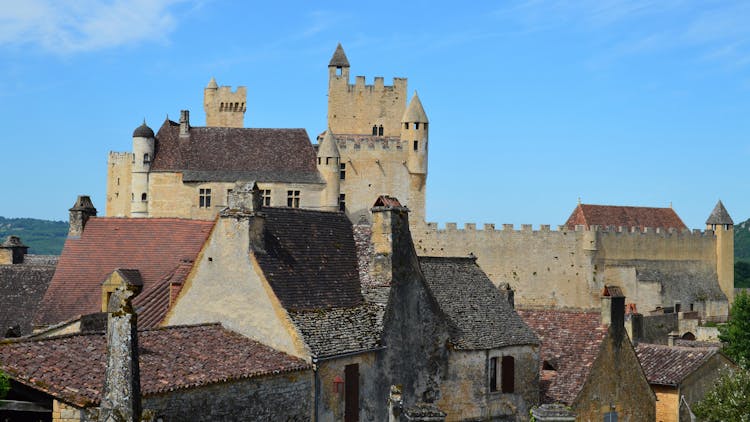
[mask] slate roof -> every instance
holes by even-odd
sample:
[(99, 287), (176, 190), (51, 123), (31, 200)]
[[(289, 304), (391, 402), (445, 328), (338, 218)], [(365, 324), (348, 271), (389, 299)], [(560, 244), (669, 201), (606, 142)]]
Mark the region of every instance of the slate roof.
[(352, 308), (340, 308), (324, 310), (302, 311), (290, 311), (289, 315), (302, 334), (306, 344), (310, 347), (313, 357), (322, 358), (351, 352), (377, 349), (380, 345), (380, 335), (382, 331), (384, 307), (372, 304), (365, 304)]
[(578, 204), (565, 224), (570, 230), (574, 230), (576, 225), (582, 225), (588, 227), (593, 226), (638, 227), (642, 230), (647, 227), (654, 228), (672, 228), (680, 230), (688, 228), (672, 208), (638, 207), (582, 204)]
[(419, 263), (427, 285), (442, 311), (449, 321), (451, 341), (456, 349), (473, 350), (485, 350), (517, 345), (539, 344), (539, 340), (532, 330), (523, 321), (509, 304), (504, 294), (498, 290), (477, 264), (475, 258), (419, 257)]
[(33, 328), (32, 319), (49, 285), (55, 271), (55, 265), (37, 265), (26, 263), (11, 265), (0, 265), (0, 338), (4, 337), (8, 329), (17, 325), (20, 329), (20, 335), (30, 334)]
[(718, 347), (708, 348), (671, 346), (641, 343), (636, 346), (636, 352), (641, 365), (650, 384), (677, 386), (688, 376), (700, 367), (719, 351)]
[(316, 168), (316, 155), (305, 129), (277, 129), (210, 127), (191, 127), (187, 138), (179, 138), (179, 123), (167, 120), (158, 131), (156, 152), (150, 171), (159, 172), (166, 171), (183, 172), (184, 181), (218, 181), (233, 182), (237, 180), (255, 180), (261, 182), (279, 182), (324, 183)]
[[(143, 396), (248, 378), (309, 369), (310, 365), (301, 360), (228, 330), (216, 323), (190, 326), (177, 326), (139, 331), (139, 339), (141, 388)], [(106, 364), (106, 336), (102, 333), (70, 335), (39, 340), (27, 340), (0, 345), (0, 368), (18, 381), (80, 407), (97, 405), (102, 391)]]
[(569, 405), (573, 403), (583, 386), (599, 353), (602, 343), (607, 333), (607, 327), (601, 324), (601, 316), (599, 312), (570, 312), (558, 310), (516, 310), (522, 318), (541, 339), (541, 351), (542, 369), (546, 362), (556, 370), (541, 370), (540, 385), (543, 403), (559, 402)]
[(719, 200), (717, 204), (708, 218), (705, 224), (722, 224), (720, 225), (728, 224), (733, 225), (734, 223), (731, 217), (721, 201)]
[(335, 51), (329, 63), (329, 67), (350, 67), (350, 65), (340, 42), (338, 44)]
[(284, 307), (289, 310), (314, 310), (358, 306), (363, 303), (358, 274), (357, 259), (351, 223), (345, 214), (337, 212), (325, 212), (293, 208), (262, 208), (265, 215), (265, 253), (256, 253), (256, 258), (271, 286)]
[(403, 115), (401, 122), (415, 122), (428, 123), (429, 121), (420, 100), (416, 91), (415, 91), (414, 95)]
[[(143, 292), (147, 292), (162, 278), (172, 273), (183, 262), (194, 261), (212, 229), (214, 222), (171, 218), (90, 218), (81, 237), (67, 239), (54, 276), (34, 319), (35, 324), (49, 325), (85, 314), (101, 311), (101, 284), (111, 272), (118, 268), (138, 269), (143, 281)], [(187, 274), (183, 272), (178, 275), (183, 278)]]

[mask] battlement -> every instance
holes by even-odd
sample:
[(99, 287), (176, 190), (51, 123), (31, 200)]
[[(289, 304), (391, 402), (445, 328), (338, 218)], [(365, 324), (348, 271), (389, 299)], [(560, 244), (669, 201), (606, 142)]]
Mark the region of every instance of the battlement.
[(370, 85), (366, 85), (366, 77), (360, 75), (355, 77), (355, 83), (353, 84), (347, 83), (348, 90), (349, 92), (362, 90), (377, 91), (386, 91), (401, 90), (406, 91), (407, 82), (407, 78), (395, 77), (394, 76), (392, 85), (385, 85), (383, 76), (378, 76), (374, 77), (374, 83)]
[(499, 230), (494, 223), (484, 223), (481, 230), (476, 223), (465, 223), (462, 229), (458, 229), (458, 224), (454, 222), (446, 222), (442, 229), (437, 222), (427, 222), (424, 228), (434, 232), (454, 232), (459, 233), (463, 232), (472, 233), (478, 232), (499, 233), (560, 233), (564, 234), (577, 232), (600, 233), (606, 236), (643, 236), (666, 237), (716, 237), (713, 230), (688, 229), (680, 230), (673, 228), (668, 229), (647, 227), (642, 229), (638, 227), (608, 226), (599, 226), (593, 225), (589, 227), (582, 225), (575, 226), (574, 230), (570, 230), (566, 225), (557, 225), (555, 230), (551, 230), (551, 225), (541, 224), (536, 231), (532, 224), (521, 224), (519, 230), (515, 228), (514, 224), (502, 224)]
[(246, 86), (239, 86), (234, 90), (233, 91), (231, 86), (221, 86), (217, 88), (217, 94), (222, 95), (241, 95), (245, 97), (247, 93), (247, 89)]
[(378, 150), (386, 152), (396, 152), (400, 154), (404, 152), (408, 146), (408, 142), (400, 140), (400, 137), (394, 136), (351, 135), (346, 134), (342, 135), (335, 135), (336, 143), (339, 151)]
[(115, 165), (123, 163), (129, 163), (133, 161), (133, 153), (129, 152), (121, 152), (109, 151), (108, 164)]

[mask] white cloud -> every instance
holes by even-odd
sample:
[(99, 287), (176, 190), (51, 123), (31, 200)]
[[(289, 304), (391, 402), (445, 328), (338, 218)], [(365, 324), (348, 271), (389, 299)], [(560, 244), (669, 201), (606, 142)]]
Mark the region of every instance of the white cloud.
[(96, 50), (147, 41), (165, 42), (167, 35), (176, 28), (177, 21), (174, 15), (168, 11), (170, 7), (185, 0), (22, 0), (0, 0), (0, 45), (38, 46), (47, 51), (63, 54)]

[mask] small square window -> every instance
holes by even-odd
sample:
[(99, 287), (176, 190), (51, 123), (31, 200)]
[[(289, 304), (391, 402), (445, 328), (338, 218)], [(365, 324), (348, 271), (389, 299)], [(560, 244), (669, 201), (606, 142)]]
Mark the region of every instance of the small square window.
[(346, 178), (346, 165), (345, 163), (341, 163), (340, 166), (340, 179), (343, 180)]
[(345, 194), (340, 194), (339, 197), (339, 211), (344, 212), (346, 211), (345, 199)]
[(288, 190), (287, 193), (287, 205), (288, 207), (299, 208), (300, 206), (300, 191), (298, 190)]
[(270, 206), (271, 204), (271, 190), (269, 189), (265, 190), (262, 190), (263, 206)]
[(209, 188), (200, 188), (199, 191), (199, 207), (202, 208), (210, 208), (211, 206), (211, 189)]

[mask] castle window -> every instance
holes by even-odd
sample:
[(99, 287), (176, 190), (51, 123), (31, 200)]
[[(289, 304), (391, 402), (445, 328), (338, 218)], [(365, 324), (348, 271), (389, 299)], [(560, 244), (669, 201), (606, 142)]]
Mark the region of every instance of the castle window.
[(320, 160), (322, 160), (321, 157), (318, 157), (318, 165), (320, 165), (322, 161)]
[(145, 153), (143, 157), (143, 164), (149, 164), (150, 162), (150, 155), (147, 153)]
[(497, 392), (497, 365), (498, 357), (492, 357), (489, 362), (489, 366), (488, 370), (489, 374), (489, 388), (490, 392)]
[(514, 358), (511, 356), (503, 356), (502, 361), (501, 373), (502, 377), (501, 382), (502, 383), (501, 388), (503, 393), (514, 393), (515, 375), (515, 371)]
[(409, 124), (410, 123), (406, 122), (404, 124), (404, 129), (409, 129)]
[(428, 128), (428, 124), (426, 121), (424, 124), (424, 129), (426, 132)]
[(372, 129), (372, 135), (375, 136), (377, 135), (378, 131), (377, 127), (375, 124)]
[(233, 189), (227, 189), (226, 194), (226, 203), (228, 206), (230, 198), (230, 197), (233, 191)]
[(419, 143), (416, 139), (414, 142), (413, 140), (413, 150), (416, 151), (417, 151), (419, 147)]
[(344, 212), (345, 212), (346, 208), (345, 203), (345, 194), (340, 194), (339, 197), (339, 211)]
[(211, 206), (211, 189), (206, 188), (203, 188), (199, 189), (199, 207), (202, 208), (210, 208)]
[(288, 207), (299, 208), (300, 206), (300, 191), (298, 190), (288, 190), (287, 193), (287, 205)]
[(117, 184), (119, 187), (120, 183), (120, 179), (118, 176), (117, 180)]
[(218, 111), (224, 111), (224, 103), (222, 103), (224, 102), (220, 103), (220, 110)]
[(418, 130), (419, 128), (419, 122), (415, 122), (414, 125), (415, 123), (415, 130)]
[(330, 164), (330, 159), (331, 161), (332, 157), (326, 157), (326, 165)]
[(379, 136), (383, 136), (384, 130), (383, 131), (383, 127), (381, 124), (378, 129), (378, 134)]
[(141, 197), (141, 201), (147, 201), (147, 195), (146, 193), (142, 193)]
[(340, 166), (340, 179), (343, 180), (346, 178), (346, 165), (345, 163), (341, 163)]
[(271, 191), (272, 190), (269, 189), (265, 190), (261, 190), (262, 198), (264, 207), (265, 206), (270, 206), (271, 204)]
[(134, 195), (135, 194), (131, 193), (131, 201), (134, 201)]
[(342, 67), (336, 67), (336, 74), (337, 76), (341, 76), (342, 74)]

